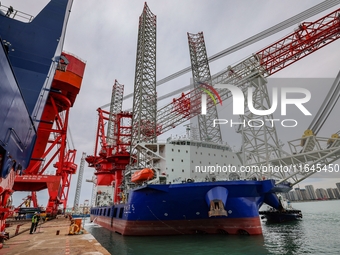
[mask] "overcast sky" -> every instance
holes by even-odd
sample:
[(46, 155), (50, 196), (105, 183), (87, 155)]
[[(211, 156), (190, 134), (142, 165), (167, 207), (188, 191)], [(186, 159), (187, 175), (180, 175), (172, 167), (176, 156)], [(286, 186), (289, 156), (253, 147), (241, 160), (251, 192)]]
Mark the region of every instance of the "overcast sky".
[[(70, 114), (70, 125), (73, 138), (78, 153), (76, 162), (79, 166), (82, 152), (93, 155), (97, 118), (97, 108), (109, 102), (113, 83), (116, 78), (121, 84), (125, 84), (125, 96), (133, 91), (137, 40), (138, 20), (144, 5), (144, 1), (138, 0), (119, 1), (115, 0), (74, 0), (68, 25), (64, 47), (65, 51), (72, 53), (86, 61), (86, 68), (81, 90)], [(187, 32), (196, 33), (203, 31), (208, 54), (210, 56), (272, 26), (321, 2), (316, 0), (288, 0), (284, 1), (254, 0), (250, 1), (242, 0), (235, 1), (227, 0), (151, 0), (146, 2), (152, 12), (157, 15), (157, 81), (190, 65), (189, 51), (187, 40)], [(335, 78), (340, 68), (339, 53), (340, 39), (274, 75), (273, 78)], [(213, 74), (247, 57), (293, 31), (298, 26), (296, 25), (279, 33), (210, 64), (211, 73)], [(49, 0), (40, 0), (27, 1), (19, 0), (1, 0), (2, 4), (7, 6), (11, 5), (17, 9), (35, 16)], [(187, 74), (158, 87), (158, 96), (189, 84), (191, 74)], [(92, 187), (85, 179), (91, 179), (94, 170), (86, 166), (85, 170), (80, 203), (86, 199), (90, 199)], [(316, 187), (333, 187), (340, 179), (329, 179), (312, 178), (300, 185), (312, 184)], [(330, 85), (326, 87), (317, 87), (312, 94), (312, 99), (316, 106), (321, 103)], [(329, 120), (331, 128), (325, 135), (340, 130), (340, 124), (338, 118)], [(77, 176), (73, 176), (68, 205), (73, 205)], [(291, 132), (291, 139), (299, 138), (310, 123), (305, 126)], [(308, 20), (312, 21), (333, 11), (340, 5), (339, 5)], [(39, 204), (46, 204), (46, 192), (39, 195)], [(124, 109), (132, 108), (132, 99), (124, 101)], [(160, 106), (169, 103), (173, 98), (169, 98), (159, 103)], [(165, 139), (172, 132), (168, 132), (160, 138)], [(339, 103), (334, 111), (339, 113), (340, 107)], [(14, 196), (15, 204), (22, 202)]]

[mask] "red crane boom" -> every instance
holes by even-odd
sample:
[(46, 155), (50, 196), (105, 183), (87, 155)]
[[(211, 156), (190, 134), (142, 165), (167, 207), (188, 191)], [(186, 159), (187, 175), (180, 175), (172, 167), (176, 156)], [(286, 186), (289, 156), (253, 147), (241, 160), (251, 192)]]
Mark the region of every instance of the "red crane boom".
[[(340, 38), (340, 8), (321, 18), (314, 22), (304, 22), (292, 33), (280, 40), (261, 50), (239, 63), (232, 67), (229, 67), (225, 70), (212, 77), (212, 85), (220, 83), (233, 84), (243, 89), (247, 87), (246, 82), (256, 75), (260, 75), (267, 77), (279, 71), (336, 40)], [(189, 92), (181, 95), (181, 96), (162, 108), (157, 113), (157, 126), (162, 134), (191, 118), (201, 113), (201, 101), (202, 89), (194, 89)], [(224, 90), (218, 90), (222, 101), (231, 97), (230, 91)], [(208, 98), (207, 103), (207, 110), (215, 105), (213, 101)]]

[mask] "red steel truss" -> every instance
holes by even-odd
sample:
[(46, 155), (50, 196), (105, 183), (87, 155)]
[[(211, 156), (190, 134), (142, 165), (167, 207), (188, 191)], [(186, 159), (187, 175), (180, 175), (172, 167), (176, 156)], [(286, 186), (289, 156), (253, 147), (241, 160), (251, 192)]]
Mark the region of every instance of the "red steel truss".
[[(253, 55), (232, 67), (230, 66), (224, 71), (213, 76), (212, 81), (212, 85), (220, 83), (229, 84), (233, 84), (243, 89), (247, 86), (246, 83), (254, 75), (260, 75), (267, 77), (275, 73), (336, 40), (340, 38), (340, 8), (321, 18), (314, 22), (303, 22), (294, 32)], [(201, 113), (201, 100), (202, 90), (196, 88), (180, 96), (167, 105), (158, 110), (157, 115), (157, 124), (161, 128), (160, 133), (164, 133), (191, 118)], [(230, 91), (226, 90), (218, 90), (221, 100), (223, 101), (231, 97)], [(207, 109), (214, 107), (215, 105), (211, 100), (207, 100)]]
[[(67, 136), (69, 112), (75, 101), (76, 97), (79, 92), (85, 67), (85, 63), (77, 57), (63, 52), (56, 72), (53, 80), (51, 89), (38, 127), (37, 138), (29, 166), (27, 167), (22, 176), (16, 176), (13, 190), (18, 191), (30, 191), (35, 192), (47, 188), (49, 193), (49, 200), (45, 211), (51, 215), (56, 215), (58, 210), (59, 205), (62, 205), (64, 210), (66, 209), (71, 179), (71, 176), (76, 173), (77, 165), (74, 163), (77, 150), (68, 148), (68, 141)], [(46, 171), (52, 165), (55, 169), (55, 174), (47, 176)]]

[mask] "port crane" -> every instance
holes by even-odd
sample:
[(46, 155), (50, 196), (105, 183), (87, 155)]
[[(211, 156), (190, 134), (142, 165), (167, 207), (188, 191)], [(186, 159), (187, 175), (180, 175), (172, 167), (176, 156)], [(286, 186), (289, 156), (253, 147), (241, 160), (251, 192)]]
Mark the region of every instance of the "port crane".
[[(77, 57), (69, 53), (63, 52), (58, 63), (46, 104), (44, 108), (37, 132), (37, 140), (34, 147), (30, 163), (21, 176), (16, 176), (13, 188), (16, 191), (29, 191), (36, 192), (48, 188), (49, 198), (46, 208), (46, 213), (50, 216), (55, 216), (61, 204), (64, 211), (67, 205), (69, 189), (72, 175), (76, 173), (77, 167), (75, 163), (76, 151), (68, 134), (68, 123), (69, 113), (75, 101), (80, 89), (85, 67), (85, 62)], [(44, 172), (51, 166), (56, 169), (54, 175), (48, 175)]]
[[(85, 62), (72, 54), (61, 51), (62, 47), (60, 47), (58, 55), (51, 64), (53, 68), (51, 69), (49, 81), (50, 85), (43, 89), (40, 96), (46, 102), (37, 102), (39, 106), (37, 112), (32, 113), (32, 118), (37, 136), (28, 161), (28, 166), (21, 169), (20, 174), (15, 176), (11, 189), (13, 191), (31, 191), (33, 204), (37, 204), (36, 197), (36, 192), (47, 188), (49, 193), (49, 200), (46, 210), (49, 215), (56, 215), (59, 205), (62, 204), (64, 209), (66, 208), (71, 177), (76, 172), (77, 166), (74, 162), (75, 161), (76, 151), (68, 134), (68, 125), (69, 111), (72, 107), (79, 92), (85, 67)], [(30, 26), (35, 17), (13, 9), (13, 12), (7, 17), (6, 22), (12, 22), (13, 19), (25, 17), (25, 22), (30, 22), (25, 26)], [(50, 175), (46, 174), (46, 169), (51, 166), (56, 169), (54, 175)], [(62, 23), (68, 18), (69, 12), (68, 11), (62, 17)], [(71, 7), (71, 1), (65, 1), (62, 5)], [(55, 6), (54, 1), (48, 5)], [(60, 40), (63, 43), (63, 34)], [(42, 35), (40, 40), (45, 40)], [(19, 161), (14, 158), (14, 162)]]
[[(0, 32), (1, 38), (0, 53), (1, 57), (0, 72), (2, 76), (10, 78), (1, 80), (1, 107), (2, 111), (1, 122), (6, 124), (1, 126), (0, 163), (0, 169), (2, 174), (0, 178), (0, 230), (4, 231), (6, 218), (13, 213), (10, 196), (14, 191), (31, 191), (33, 204), (37, 204), (35, 192), (47, 188), (50, 196), (46, 211), (53, 216), (57, 213), (58, 207), (61, 203), (66, 208), (71, 175), (75, 173), (77, 166), (74, 162), (76, 153), (75, 149), (67, 148), (68, 113), (74, 102), (79, 91), (85, 66), (85, 62), (68, 53), (62, 52), (66, 26), (73, 0), (51, 0), (39, 14), (35, 17), (6, 6), (0, 5)], [(56, 169), (55, 175), (48, 175), (44, 173), (48, 165), (53, 165)], [(53, 18), (53, 22), (45, 22)]]
[[(208, 70), (208, 59), (205, 52), (205, 47), (202, 33), (188, 35), (192, 63), (198, 63), (197, 59), (201, 56), (200, 63), (204, 61), (204, 65), (197, 73), (197, 65), (192, 68), (196, 82), (210, 82), (212, 86), (220, 84), (232, 84), (245, 92), (249, 87), (253, 87), (255, 91), (253, 95), (258, 109), (264, 110), (268, 109), (270, 103), (266, 86), (266, 78), (340, 38), (340, 24), (339, 20), (340, 8), (314, 22), (304, 22), (292, 33), (282, 39), (259, 51), (234, 66), (230, 66), (217, 74), (210, 76), (209, 72), (200, 70)], [(137, 51), (137, 60), (134, 92), (130, 156), (131, 160), (125, 172), (125, 176), (129, 176), (136, 170), (152, 165), (152, 162), (162, 157), (157, 150), (150, 150), (150, 147), (144, 145), (154, 143), (157, 136), (166, 132), (201, 113), (201, 100), (202, 92), (201, 88), (197, 87), (175, 99), (170, 103), (156, 111), (155, 106), (157, 105), (155, 61), (155, 36), (156, 18), (145, 4), (139, 23), (139, 34), (145, 36), (138, 38)], [(275, 128), (266, 126), (256, 131), (253, 127), (242, 131), (245, 142), (240, 153), (244, 165), (269, 165), (282, 164), (287, 165), (308, 163), (312, 165), (321, 162), (326, 165), (332, 162), (340, 157), (339, 149), (334, 147), (328, 151), (311, 151), (309, 157), (300, 153), (288, 153), (284, 151), (277, 137)], [(292, 176), (288, 176), (283, 173), (276, 175), (272, 173), (268, 176), (262, 172), (259, 177), (268, 177), (276, 179), (279, 183), (290, 180), (292, 186), (312, 174), (300, 172)], [(229, 99), (232, 95), (230, 91), (217, 89), (222, 101)], [(207, 110), (215, 107), (213, 100), (207, 100)], [(245, 119), (250, 118), (249, 109), (246, 109)], [(106, 172), (97, 168), (97, 175)], [(115, 171), (111, 163), (111, 175)], [(141, 54), (147, 50), (150, 54)], [(332, 142), (337, 142), (338, 138), (334, 138)], [(320, 158), (315, 159), (317, 153)], [(250, 174), (245, 178), (252, 178)], [(204, 139), (209, 138), (205, 135)]]
[[(95, 145), (94, 154), (86, 157), (89, 167), (95, 168), (96, 182), (96, 186), (114, 186), (114, 202), (116, 203), (120, 201), (121, 185), (123, 181), (123, 173), (130, 160), (130, 153), (127, 151), (131, 144), (131, 134), (132, 130), (131, 125), (132, 112), (122, 111), (124, 85), (115, 80), (112, 90), (111, 104), (109, 112), (98, 108), (98, 122)], [(105, 124), (107, 124), (107, 132), (105, 132)]]

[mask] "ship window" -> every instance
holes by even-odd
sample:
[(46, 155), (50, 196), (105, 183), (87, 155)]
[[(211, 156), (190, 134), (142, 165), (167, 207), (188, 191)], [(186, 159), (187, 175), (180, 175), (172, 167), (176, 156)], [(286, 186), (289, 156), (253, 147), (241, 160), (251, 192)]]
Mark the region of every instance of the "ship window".
[(123, 214), (123, 212), (124, 208), (122, 208), (124, 207), (120, 208), (119, 214), (119, 218), (122, 218)]
[(107, 216), (110, 216), (111, 210), (111, 208), (109, 208), (107, 214)]
[(201, 154), (202, 156), (202, 151)]
[(105, 207), (103, 214), (103, 216), (106, 216), (106, 209)]
[(117, 208), (114, 208), (113, 215), (113, 217), (116, 217), (117, 215)]
[(216, 154), (213, 155), (216, 156)]
[(188, 150), (186, 150), (186, 153), (188, 153)]
[(210, 156), (210, 153), (207, 154)]
[(180, 161), (183, 162), (183, 159)]
[(187, 142), (187, 145), (190, 145), (190, 142)]
[(171, 150), (174, 151), (174, 149)]
[(182, 169), (182, 172), (184, 172), (184, 169)]
[(193, 163), (193, 159), (191, 162)]
[(180, 150), (177, 151), (180, 152)]
[(196, 153), (197, 155), (197, 152)]
[(174, 172), (174, 169), (172, 169), (172, 172)]
[(172, 160), (173, 161), (174, 161), (173, 157)]

